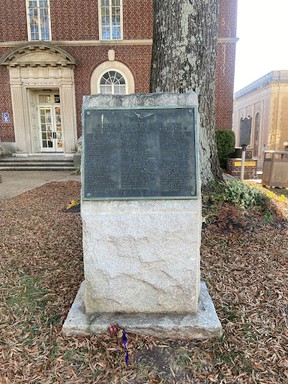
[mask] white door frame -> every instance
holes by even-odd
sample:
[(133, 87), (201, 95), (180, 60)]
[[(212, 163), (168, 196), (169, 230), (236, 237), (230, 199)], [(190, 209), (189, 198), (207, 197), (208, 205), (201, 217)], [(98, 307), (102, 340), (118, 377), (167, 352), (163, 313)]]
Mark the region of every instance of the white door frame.
[[(61, 101), (60, 97), (59, 92), (55, 91), (46, 91), (44, 90), (40, 92), (37, 92), (36, 99), (37, 97), (37, 104), (36, 108), (38, 117), (38, 128), (41, 152), (55, 153), (59, 153), (63, 152), (64, 144), (64, 140), (62, 127), (61, 108)], [(47, 113), (49, 110), (49, 116)]]
[(2, 65), (7, 65), (9, 71), (13, 114), (13, 118), (15, 137), (17, 151), (24, 153), (36, 153), (41, 152), (40, 147), (35, 146), (35, 132), (37, 131), (32, 129), (32, 125), (36, 126), (35, 118), (31, 106), (31, 96), (34, 91), (45, 89), (58, 89), (62, 103), (62, 127), (65, 140), (63, 147), (63, 153), (74, 153), (77, 146), (77, 133), (74, 70), (75, 62), (71, 56), (59, 48), (55, 47), (51, 47), (41, 42), (40, 47), (36, 44), (30, 44), (24, 47), (17, 49), (3, 60)]

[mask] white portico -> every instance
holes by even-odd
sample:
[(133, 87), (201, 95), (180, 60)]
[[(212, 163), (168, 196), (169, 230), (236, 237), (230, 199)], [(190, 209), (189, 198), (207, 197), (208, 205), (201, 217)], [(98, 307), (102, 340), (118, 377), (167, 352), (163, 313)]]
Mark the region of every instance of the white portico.
[(16, 152), (24, 154), (67, 154), (75, 152), (77, 141), (74, 78), (74, 71), (75, 61), (72, 56), (63, 50), (46, 42), (38, 42), (18, 46), (7, 53), (1, 60), (0, 64), (6, 66), (9, 70), (16, 148)]

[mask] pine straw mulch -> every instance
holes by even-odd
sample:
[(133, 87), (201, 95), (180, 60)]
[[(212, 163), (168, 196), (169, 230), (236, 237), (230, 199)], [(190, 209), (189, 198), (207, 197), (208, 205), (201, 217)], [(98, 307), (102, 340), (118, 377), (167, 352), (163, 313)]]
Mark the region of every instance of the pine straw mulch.
[[(223, 326), (224, 336), (220, 339), (200, 341), (158, 339), (128, 334), (129, 366), (125, 365), (125, 353), (117, 341), (106, 335), (66, 338), (61, 335), (61, 328), (83, 278), (81, 231), (81, 220), (78, 211), (68, 213), (65, 208), (70, 200), (79, 198), (80, 183), (76, 182), (61, 182), (47, 184), (9, 200), (0, 202), (0, 264), (1, 291), (0, 308), (0, 383), (59, 383), (72, 384), (107, 383), (111, 384), (124, 383), (136, 384), (151, 383), (244, 383), (280, 384), (288, 381), (287, 286), (287, 258), (288, 248), (287, 225), (279, 212), (268, 218), (254, 210), (246, 214), (228, 204), (204, 205), (204, 212), (211, 217), (203, 230), (202, 253), (202, 277), (206, 282)], [(286, 214), (288, 202), (275, 202)]]

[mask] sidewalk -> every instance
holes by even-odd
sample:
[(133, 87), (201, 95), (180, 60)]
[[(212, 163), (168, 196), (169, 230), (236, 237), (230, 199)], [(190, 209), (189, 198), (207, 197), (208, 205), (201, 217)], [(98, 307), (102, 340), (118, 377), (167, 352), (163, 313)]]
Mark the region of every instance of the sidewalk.
[(67, 181), (72, 180), (81, 182), (81, 176), (77, 174), (72, 171), (2, 171), (0, 174), (0, 181), (2, 178), (2, 182), (0, 184), (0, 200), (9, 199), (29, 190), (33, 189), (47, 183), (55, 181)]

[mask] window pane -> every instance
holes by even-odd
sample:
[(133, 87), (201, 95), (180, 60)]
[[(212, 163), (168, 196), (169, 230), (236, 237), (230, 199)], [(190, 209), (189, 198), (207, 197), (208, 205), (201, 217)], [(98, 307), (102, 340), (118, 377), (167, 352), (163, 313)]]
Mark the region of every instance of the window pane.
[(103, 94), (111, 94), (122, 95), (126, 94), (126, 83), (124, 78), (121, 73), (112, 70), (105, 73), (100, 80), (100, 93)]
[(125, 85), (125, 80), (122, 76), (121, 79), (119, 81), (120, 84)]
[(49, 95), (41, 94), (43, 95), (39, 95), (39, 103), (50, 103), (51, 101), (51, 96)]
[(110, 31), (109, 27), (103, 27), (102, 30), (102, 39), (105, 40), (110, 40)]
[(118, 17), (113, 17), (112, 20), (112, 25), (115, 26), (120, 26), (120, 19), (116, 18)]
[(112, 16), (115, 17), (115, 16), (119, 17), (120, 20), (120, 17), (121, 11), (120, 7), (112, 7)]
[(102, 27), (106, 27), (109, 28), (110, 26), (110, 20), (109, 16), (103, 16), (102, 19)]
[(101, 0), (101, 6), (100, 13), (101, 11), (102, 34), (102, 40), (113, 39), (122, 39), (121, 26), (121, 16), (122, 18), (121, 0)]
[(44, 8), (40, 8), (40, 20), (41, 24), (43, 23), (47, 23), (48, 19), (48, 10)]
[(102, 78), (106, 81), (107, 80), (109, 79), (110, 75), (110, 73), (108, 72), (104, 74)]
[(103, 94), (112, 94), (112, 86), (110, 85), (104, 85), (106, 86), (101, 85), (100, 88), (100, 93)]
[(126, 86), (119, 85), (115, 85), (114, 88), (114, 94), (117, 95), (122, 95), (126, 94)]
[(123, 95), (127, 94), (126, 93), (126, 86), (123, 87), (122, 85), (120, 89), (120, 94)]
[(41, 39), (44, 40), (49, 40), (49, 27), (48, 10), (46, 9), (40, 9), (40, 16), (41, 34)]
[(50, 30), (49, 7), (49, 0), (40, 0), (38, 1), (29, 1), (27, 10), (28, 14), (28, 20), (31, 40), (50, 40)]
[(110, 14), (110, 9), (107, 7), (103, 7), (102, 10), (101, 15), (102, 13), (102, 18), (105, 17), (109, 18), (107, 19), (109, 22)]
[(113, 26), (112, 29), (112, 39), (120, 39), (121, 37), (121, 31), (120, 26)]

